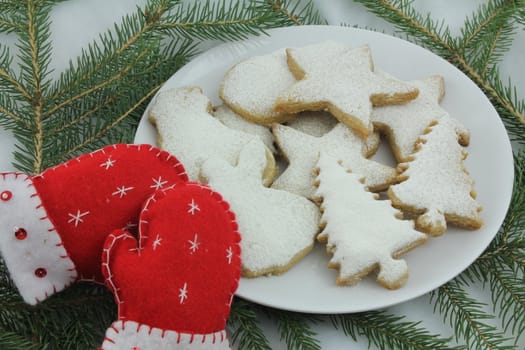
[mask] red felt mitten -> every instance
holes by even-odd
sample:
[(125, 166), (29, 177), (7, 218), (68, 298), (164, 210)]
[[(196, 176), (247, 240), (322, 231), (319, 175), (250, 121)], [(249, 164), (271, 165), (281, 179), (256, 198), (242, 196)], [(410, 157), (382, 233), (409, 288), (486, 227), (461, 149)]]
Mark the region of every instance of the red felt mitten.
[(108, 329), (101, 349), (107, 350), (114, 349), (230, 349), (225, 331), (226, 321), (230, 311), (230, 305), (240, 277), (240, 237), (234, 215), (219, 194), (202, 185), (194, 183), (185, 183), (167, 191), (157, 193), (146, 203), (140, 216), (139, 239), (122, 230), (118, 230), (108, 237), (104, 246), (102, 268), (107, 284), (114, 294), (118, 307), (118, 320)]
[(149, 145), (113, 145), (79, 157), (34, 176), (17, 173), (0, 173), (0, 226), (3, 232), (0, 236), (0, 251), (12, 278), (26, 302), (34, 304), (63, 289), (75, 280), (85, 280), (104, 281), (100, 271), (100, 257), (105, 239), (115, 229), (136, 226), (142, 205), (156, 190), (169, 188), (188, 180), (183, 167), (175, 157)]

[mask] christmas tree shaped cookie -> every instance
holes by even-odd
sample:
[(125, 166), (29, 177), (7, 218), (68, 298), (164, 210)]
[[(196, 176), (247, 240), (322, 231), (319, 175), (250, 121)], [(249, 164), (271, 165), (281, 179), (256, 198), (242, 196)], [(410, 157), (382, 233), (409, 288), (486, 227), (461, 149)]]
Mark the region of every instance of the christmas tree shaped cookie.
[(366, 137), (374, 130), (369, 119), (373, 105), (377, 106), (404, 103), (416, 98), (418, 94), (417, 88), (409, 84), (375, 74), (370, 49), (366, 46), (354, 49), (339, 43), (328, 41), (299, 48), (287, 49), (288, 65), (292, 73), (299, 80), (277, 98), (275, 105), (275, 109), (282, 112), (295, 113), (307, 110), (322, 110), (327, 109), (340, 121), (352, 129), (361, 137)]
[(376, 195), (367, 190), (360, 176), (343, 168), (337, 158), (321, 153), (317, 166), (318, 175), (316, 181), (317, 187), (316, 196), (321, 202), (321, 225), (325, 227), (318, 237), (319, 241), (327, 244), (327, 252), (332, 256), (328, 266), (339, 270), (339, 274), (336, 280), (337, 285), (353, 285), (374, 270), (379, 269), (377, 280), (380, 284), (389, 289), (396, 289), (404, 285), (408, 277), (408, 267), (406, 262), (398, 257), (426, 241), (427, 236), (415, 230), (413, 221), (400, 220), (401, 213), (397, 209), (393, 208), (389, 200), (378, 200)]
[[(160, 93), (156, 98), (152, 107), (149, 112), (149, 119), (156, 126), (158, 133), (158, 142), (161, 148), (177, 156), (185, 168), (190, 180), (197, 180), (201, 164), (208, 158), (222, 158), (233, 164), (237, 161), (237, 157), (244, 146), (255, 138), (257, 142), (262, 143), (257, 136), (229, 128), (211, 115), (212, 107), (209, 98), (203, 94), (201, 89), (197, 87), (186, 87), (168, 90)], [(276, 172), (275, 161), (271, 152), (267, 149), (268, 164), (263, 176), (266, 183), (271, 183)]]
[(222, 194), (229, 203), (236, 216), (242, 238), (241, 245), (241, 250), (243, 277), (255, 277), (260, 275), (284, 273), (312, 249), (319, 226), (319, 210), (317, 206), (306, 198), (288, 192), (265, 187), (261, 183), (261, 174), (266, 165), (265, 150), (260, 143), (250, 142), (241, 152), (236, 168), (221, 159), (209, 159), (203, 165), (201, 171), (201, 177), (215, 190)]
[[(285, 170), (272, 184), (273, 188), (286, 190), (309, 198), (313, 196), (315, 190), (313, 170), (321, 151), (327, 152), (338, 157), (342, 160), (344, 165), (353, 168), (355, 172), (360, 174), (366, 178), (366, 185), (373, 190), (383, 190), (394, 181), (397, 174), (395, 169), (368, 159), (364, 155), (370, 154), (367, 144), (342, 123), (338, 123), (331, 131), (320, 137), (311, 136), (286, 126), (278, 124), (273, 126), (273, 131), (278, 145), (289, 162), (289, 166)], [(376, 147), (372, 141), (371, 147)], [(374, 133), (371, 137), (375, 138)]]
[(445, 231), (448, 223), (467, 229), (478, 229), (483, 224), (479, 214), (481, 208), (475, 199), (476, 195), (473, 188), (473, 181), (464, 167), (463, 160), (468, 156), (465, 150), (457, 141), (461, 139), (468, 139), (468, 131), (456, 120), (446, 115), (427, 130), (427, 134), (421, 136), (416, 152), (412, 156), (409, 162), (399, 164), (399, 168), (402, 172), (399, 177), (400, 183), (389, 187), (388, 195), (394, 206), (417, 216), (416, 225), (419, 229), (432, 235), (440, 235)]

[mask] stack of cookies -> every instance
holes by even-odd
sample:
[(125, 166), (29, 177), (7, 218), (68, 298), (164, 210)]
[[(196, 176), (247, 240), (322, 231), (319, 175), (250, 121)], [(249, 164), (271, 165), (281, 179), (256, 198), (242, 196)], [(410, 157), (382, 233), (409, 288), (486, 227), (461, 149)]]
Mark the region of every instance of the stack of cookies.
[[(157, 126), (159, 147), (177, 156), (185, 167), (190, 179), (207, 183), (229, 202), (238, 222), (242, 240), (243, 277), (252, 277), (284, 273), (311, 251), (316, 240), (325, 245), (329, 256), (328, 266), (338, 270), (337, 285), (352, 285), (377, 269), (377, 282), (389, 289), (400, 288), (408, 278), (408, 264), (399, 256), (427, 241), (428, 237), (444, 234), (448, 224), (467, 229), (477, 229), (482, 226), (472, 180), (464, 166), (465, 148), (470, 142), (468, 130), (439, 105), (445, 91), (443, 78), (436, 75), (409, 82), (402, 81), (374, 67), (370, 48), (366, 46), (354, 48), (337, 42), (327, 41), (298, 48), (288, 48), (242, 61), (229, 69), (218, 88), (223, 105), (214, 107), (199, 87), (185, 87), (168, 90), (158, 94), (149, 111), (149, 120)], [(398, 165), (394, 168), (371, 159), (381, 143), (381, 136), (387, 140)]]

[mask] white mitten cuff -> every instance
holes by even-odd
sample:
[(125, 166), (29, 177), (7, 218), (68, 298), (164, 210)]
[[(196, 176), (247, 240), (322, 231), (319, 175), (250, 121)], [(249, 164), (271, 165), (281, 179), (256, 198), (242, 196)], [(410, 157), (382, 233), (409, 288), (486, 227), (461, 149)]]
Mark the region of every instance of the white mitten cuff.
[(77, 272), (74, 264), (63, 245), (62, 240), (48, 216), (46, 211), (30, 177), (23, 173), (0, 173), (3, 181), (0, 190), (0, 221), (3, 225), (0, 237), (0, 252), (12, 279), (24, 300), (29, 304), (34, 305), (55, 293), (62, 290), (77, 279)]
[(103, 343), (99, 350), (116, 350), (129, 349), (152, 350), (230, 350), (229, 342), (225, 330), (207, 334), (198, 334), (180, 333), (176, 331), (162, 329), (153, 327), (133, 321), (115, 321), (107, 330)]

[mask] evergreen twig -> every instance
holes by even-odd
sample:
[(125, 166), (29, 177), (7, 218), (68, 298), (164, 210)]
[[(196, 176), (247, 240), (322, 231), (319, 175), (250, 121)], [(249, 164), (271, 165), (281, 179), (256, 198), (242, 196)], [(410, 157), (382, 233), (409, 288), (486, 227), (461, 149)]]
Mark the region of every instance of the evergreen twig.
[(516, 335), (515, 339), (516, 343), (525, 331), (525, 291), (523, 287), (525, 280), (525, 237), (523, 233), (525, 229), (525, 149), (515, 156), (515, 176), (514, 189), (509, 212), (497, 236), (486, 250), (475, 263), (470, 266), (461, 276), (462, 283), (479, 282), (490, 287), (492, 298), (493, 310), (500, 319), (504, 330)]
[(319, 341), (315, 338), (317, 334), (311, 329), (310, 324), (315, 324), (321, 321), (319, 317), (312, 315), (296, 313), (286, 311), (278, 310), (271, 308), (267, 308), (265, 311), (273, 321), (274, 318), (277, 322), (277, 326), (280, 336), (281, 341), (284, 341), (288, 349), (307, 350), (316, 350), (321, 349)]
[(213, 1), (208, 0), (204, 2), (196, 2), (183, 6), (178, 6), (162, 27), (175, 37), (197, 38), (203, 40), (235, 40), (244, 39), (252, 35), (260, 34), (271, 28), (295, 25), (321, 23), (321, 19), (315, 10), (312, 1), (302, 1), (296, 0), (278, 1), (274, 0), (230, 1), (225, 0)]
[(371, 312), (352, 314), (336, 315), (330, 316), (332, 323), (336, 329), (340, 329), (348, 336), (355, 340), (364, 336), (368, 341), (370, 346), (375, 346), (381, 349), (420, 350), (426, 349), (439, 350), (445, 350), (461, 349), (462, 347), (451, 345), (450, 340), (431, 333), (421, 326), (420, 322), (414, 322), (404, 321), (404, 317), (391, 315), (384, 311), (371, 311)]
[(270, 350), (272, 349), (260, 326), (260, 323), (258, 317), (258, 307), (244, 300), (236, 299), (232, 305), (228, 325), (231, 330), (232, 335), (231, 336), (232, 343), (236, 345), (239, 350)]
[(455, 337), (457, 341), (464, 341), (467, 349), (485, 349), (516, 350), (513, 345), (509, 344), (509, 339), (491, 323), (496, 318), (484, 310), (485, 305), (470, 297), (462, 287), (458, 280), (454, 280), (437, 289), (431, 293), (431, 298), (435, 305), (435, 310), (439, 312), (443, 319), (447, 321), (454, 330)]

